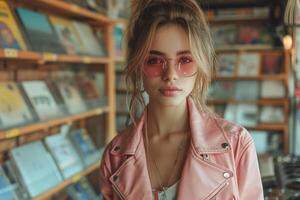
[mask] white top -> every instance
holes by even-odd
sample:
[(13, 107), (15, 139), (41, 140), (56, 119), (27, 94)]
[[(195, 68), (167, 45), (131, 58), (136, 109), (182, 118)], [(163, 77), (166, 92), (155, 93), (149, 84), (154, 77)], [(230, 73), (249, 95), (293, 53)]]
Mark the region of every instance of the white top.
[(177, 193), (179, 182), (179, 181), (177, 182), (171, 186), (164, 192), (159, 192), (155, 190), (153, 190), (153, 200), (176, 200)]

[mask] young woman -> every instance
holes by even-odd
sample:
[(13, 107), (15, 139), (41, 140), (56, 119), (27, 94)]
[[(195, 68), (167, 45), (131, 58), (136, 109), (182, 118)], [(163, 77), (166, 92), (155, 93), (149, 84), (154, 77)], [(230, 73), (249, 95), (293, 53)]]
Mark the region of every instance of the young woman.
[[(144, 113), (137, 119), (133, 116), (134, 123), (116, 136), (105, 149), (100, 169), (101, 191), (105, 199), (147, 200), (158, 199), (203, 200), (214, 199), (231, 200), (235, 199), (246, 200), (263, 200), (263, 192), (254, 143), (249, 133), (242, 127), (215, 116), (209, 112), (205, 104), (208, 89), (214, 65), (215, 56), (208, 27), (203, 13), (194, 0), (134, 0), (132, 6), (132, 15), (129, 21), (127, 37), (128, 47), (126, 74), (132, 93), (130, 108), (132, 116), (139, 105), (144, 105)], [(149, 103), (145, 105), (142, 92), (146, 92), (149, 97)]]

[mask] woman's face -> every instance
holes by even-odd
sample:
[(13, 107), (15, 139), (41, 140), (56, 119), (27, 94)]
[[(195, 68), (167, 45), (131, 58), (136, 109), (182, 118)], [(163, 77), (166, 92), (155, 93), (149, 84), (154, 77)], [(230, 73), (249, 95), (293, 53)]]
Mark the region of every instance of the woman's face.
[[(145, 91), (148, 92), (150, 103), (162, 106), (176, 106), (185, 103), (187, 97), (192, 91), (196, 80), (197, 68), (196, 63), (191, 55), (188, 37), (187, 33), (179, 25), (169, 24), (158, 28), (155, 34), (154, 39), (151, 45), (149, 54), (145, 60), (143, 67), (143, 82)], [(161, 65), (165, 63), (161, 71), (157, 70), (157, 66)], [(176, 70), (179, 62), (181, 70)], [(146, 65), (149, 67), (145, 70)]]

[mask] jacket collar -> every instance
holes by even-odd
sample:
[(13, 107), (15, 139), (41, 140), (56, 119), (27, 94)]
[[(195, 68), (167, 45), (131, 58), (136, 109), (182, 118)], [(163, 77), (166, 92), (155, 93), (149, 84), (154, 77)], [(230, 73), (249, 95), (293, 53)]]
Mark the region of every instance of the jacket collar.
[[(191, 141), (198, 153), (219, 153), (228, 151), (230, 147), (228, 146), (229, 142), (221, 126), (217, 121), (216, 117), (211, 114), (203, 112), (199, 112), (196, 106), (191, 97), (187, 97), (187, 102), (189, 114), (189, 118), (191, 133)], [(116, 142), (111, 153), (114, 154), (115, 147), (122, 146), (118, 153), (121, 153), (125, 155), (134, 155), (139, 154), (140, 156), (141, 151), (137, 151), (138, 148), (140, 148), (139, 144), (143, 145), (143, 128), (146, 118), (146, 108), (137, 123), (136, 126), (132, 125), (130, 127), (119, 134), (127, 134), (122, 139), (122, 145), (120, 140)]]

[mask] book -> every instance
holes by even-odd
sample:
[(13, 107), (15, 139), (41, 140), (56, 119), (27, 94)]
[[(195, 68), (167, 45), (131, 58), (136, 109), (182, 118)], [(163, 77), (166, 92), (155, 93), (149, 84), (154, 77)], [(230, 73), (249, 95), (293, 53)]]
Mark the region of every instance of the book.
[(7, 200), (15, 200), (19, 199), (16, 194), (15, 190), (17, 186), (12, 184), (8, 178), (7, 177), (4, 171), (0, 165), (0, 199)]
[(64, 100), (60, 92), (58, 86), (57, 88), (56, 80), (52, 79), (48, 79), (46, 80), (45, 81), (47, 86), (49, 90), (56, 102), (58, 107), (61, 112), (62, 116), (67, 116), (69, 114), (68, 111), (67, 107), (64, 103)]
[(217, 26), (212, 26), (211, 30), (212, 34), (213, 41), (216, 48), (222, 48), (230, 45), (234, 45), (236, 43), (237, 31), (237, 27), (234, 25), (219, 25)]
[(283, 123), (285, 119), (284, 118), (285, 115), (284, 114), (283, 108), (279, 106), (262, 106), (260, 112), (260, 122), (263, 123)]
[(216, 72), (217, 76), (234, 76), (235, 74), (237, 62), (237, 54), (233, 53), (223, 53), (218, 55), (218, 61), (216, 67)]
[(125, 28), (124, 27), (122, 24), (117, 24), (114, 26), (113, 35), (115, 47), (115, 56), (120, 57), (124, 56), (124, 49), (125, 51), (123, 41)]
[[(236, 124), (237, 120), (237, 114), (236, 116), (237, 110), (237, 104), (228, 104), (225, 106), (225, 110), (219, 110), (216, 112), (221, 114), (221, 117), (223, 114), (224, 119), (225, 119), (231, 122), (235, 122)], [(219, 107), (216, 109), (220, 109), (223, 107)]]
[(95, 73), (90, 74), (90, 76), (96, 85), (96, 87), (99, 93), (99, 95), (102, 99), (107, 97), (105, 85), (105, 81), (106, 81), (104, 73), (99, 72), (95, 72)]
[(2, 163), (2, 168), (6, 176), (6, 177), (12, 186), (16, 195), (16, 200), (29, 200), (30, 198), (29, 194), (26, 189), (21, 183), (23, 183), (22, 182), (12, 163), (12, 161), (8, 159)]
[(37, 141), (29, 144), (23, 145), (13, 149), (10, 152), (12, 163), (14, 166), (22, 181), (23, 186), (27, 189), (28, 192), (31, 197), (35, 197), (39, 195), (60, 183), (63, 180), (58, 170), (52, 157), (47, 151), (41, 141)]
[(256, 151), (258, 154), (262, 154), (267, 153), (268, 149), (268, 132), (264, 131), (252, 131), (251, 129), (250, 133), (254, 141), (255, 147), (256, 147)]
[(120, 130), (124, 128), (128, 125), (129, 117), (129, 115), (117, 115), (116, 118), (117, 129)]
[(68, 134), (70, 138), (70, 139), (75, 147), (75, 148), (80, 156), (81, 160), (83, 161), (85, 166), (89, 166), (99, 161), (100, 161), (101, 154), (99, 150), (97, 149), (96, 148), (93, 142), (85, 129), (74, 129)]
[(117, 111), (122, 112), (127, 112), (129, 107), (129, 102), (128, 102), (126, 93), (117, 93), (116, 98), (116, 105)]
[(261, 98), (284, 98), (285, 96), (285, 89), (284, 85), (282, 81), (264, 80), (261, 83)]
[(217, 81), (210, 86), (210, 90), (209, 95), (214, 99), (233, 99), (235, 95), (236, 85), (236, 83), (232, 81)]
[(97, 195), (90, 183), (86, 177), (82, 177), (79, 181), (67, 187), (67, 192), (69, 196), (70, 196), (72, 200), (101, 200), (102, 198), (102, 196), (101, 195)]
[(31, 47), (33, 51), (44, 52), (49, 52), (62, 54), (66, 52), (63, 46), (62, 46), (58, 37), (56, 34), (54, 29), (49, 21), (48, 16), (45, 15), (41, 13), (34, 11), (21, 7), (17, 7), (16, 10), (22, 25), (25, 31), (28, 40), (29, 40)]
[(34, 121), (34, 117), (30, 111), (30, 110), (23, 97), (21, 92), (18, 87), (16, 83), (12, 82), (0, 82), (0, 130), (2, 130), (26, 124)]
[(116, 88), (120, 90), (126, 90), (127, 88), (126, 82), (125, 80), (125, 76), (122, 74), (116, 74)]
[(259, 75), (260, 67), (260, 54), (258, 53), (241, 53), (239, 57), (238, 71), (238, 75), (241, 76), (257, 76)]
[(11, 11), (9, 6), (5, 0), (1, 0), (0, 3), (0, 47), (3, 48), (12, 48), (16, 49), (25, 50), (27, 49), (26, 45), (19, 28)]
[(89, 108), (95, 108), (100, 106), (100, 99), (101, 97), (98, 89), (96, 84), (93, 80), (92, 77), (90, 77), (88, 73), (82, 73), (78, 75), (75, 78), (76, 81), (83, 97), (85, 101)]
[(61, 133), (59, 133), (55, 135), (47, 136), (45, 139), (45, 143), (50, 152), (54, 159), (64, 178), (65, 179), (66, 179), (74, 175), (79, 172), (83, 169), (83, 166), (79, 157), (71, 142), (67, 136), (68, 135)]
[(31, 81), (25, 81), (21, 82), (22, 87), (26, 94), (31, 104), (39, 118), (42, 121), (50, 119), (55, 118), (62, 115), (62, 114), (55, 100), (47, 86), (46, 82), (38, 80), (35, 80)]
[(237, 31), (236, 40), (236, 44), (247, 45), (263, 45), (266, 47), (272, 47), (273, 42), (272, 33), (271, 35), (272, 28), (267, 26), (257, 25), (245, 25), (243, 26), (239, 26)]
[(255, 19), (257, 18), (262, 19), (266, 19), (269, 17), (270, 9), (267, 7), (256, 7), (252, 8), (234, 8), (218, 9), (214, 11), (210, 11), (213, 12), (213, 16), (212, 19), (217, 20), (236, 20), (237, 18), (240, 19)]
[(262, 64), (261, 73), (266, 75), (279, 74), (283, 72), (284, 65), (283, 61), (283, 57), (281, 54), (277, 54), (267, 53), (262, 55)]
[(83, 45), (83, 52), (86, 54), (96, 56), (101, 56), (102, 54), (101, 48), (95, 36), (91, 27), (87, 24), (77, 21), (73, 21), (72, 23)]
[(107, 50), (107, 46), (106, 48), (105, 42), (103, 30), (101, 30), (98, 28), (94, 30), (94, 33), (97, 40), (99, 44), (100, 50), (100, 55), (102, 56), (106, 56), (108, 55)]
[[(126, 15), (126, 13), (120, 13), (123, 12), (121, 11), (126, 12), (125, 9), (126, 4), (124, 4), (128, 1), (112, 0), (111, 1), (107, 1), (107, 12), (108, 16), (115, 19), (121, 17), (122, 15)], [(128, 14), (127, 15), (128, 17)], [(126, 19), (126, 16), (125, 17)]]
[(74, 78), (72, 77), (66, 77), (62, 78), (63, 77), (56, 79), (56, 84), (61, 95), (68, 110), (68, 113), (72, 114), (76, 114), (88, 110), (88, 109), (80, 93), (80, 91)]
[(236, 122), (241, 125), (244, 126), (252, 127), (257, 125), (259, 119), (258, 106), (253, 104), (239, 104), (237, 105), (236, 114)]
[(49, 18), (60, 40), (60, 41), (65, 48), (67, 53), (70, 54), (80, 54), (84, 53), (83, 46), (83, 45), (80, 38), (73, 25), (72, 21), (62, 18), (54, 16), (50, 16)]
[(260, 85), (258, 81), (237, 81), (235, 87), (235, 95), (234, 95), (236, 100), (255, 100), (259, 98), (260, 92)]

